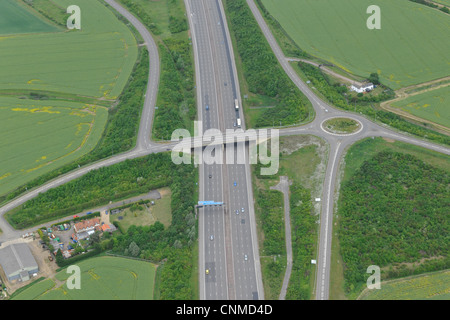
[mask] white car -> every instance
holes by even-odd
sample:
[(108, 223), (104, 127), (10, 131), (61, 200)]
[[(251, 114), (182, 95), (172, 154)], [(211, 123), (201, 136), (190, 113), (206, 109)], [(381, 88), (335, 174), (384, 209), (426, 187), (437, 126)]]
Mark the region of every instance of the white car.
[(214, 240), (214, 236), (212, 235), (210, 235), (210, 240)]
[(244, 258), (244, 260), (247, 261), (248, 259), (248, 257), (245, 253)]
[(245, 210), (243, 209), (245, 208), (241, 208), (241, 211), (243, 214)]

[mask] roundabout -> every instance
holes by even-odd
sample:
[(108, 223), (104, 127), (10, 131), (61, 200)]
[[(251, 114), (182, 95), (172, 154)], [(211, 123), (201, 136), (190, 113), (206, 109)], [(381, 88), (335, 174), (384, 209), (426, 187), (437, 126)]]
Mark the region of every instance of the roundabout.
[(321, 129), (325, 132), (337, 136), (349, 136), (357, 134), (363, 129), (363, 124), (358, 120), (354, 118), (344, 117), (334, 117), (323, 120), (320, 125)]

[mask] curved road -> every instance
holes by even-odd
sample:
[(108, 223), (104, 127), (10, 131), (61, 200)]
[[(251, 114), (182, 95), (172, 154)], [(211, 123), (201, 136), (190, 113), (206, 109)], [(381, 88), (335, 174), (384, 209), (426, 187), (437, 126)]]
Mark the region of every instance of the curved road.
[(6, 204), (0, 208), (0, 229), (4, 232), (0, 237), (2, 241), (10, 240), (19, 237), (25, 230), (16, 231), (6, 221), (4, 217), (5, 213), (31, 199), (48, 190), (64, 184), (72, 180), (80, 177), (92, 170), (111, 165), (121, 162), (125, 160), (143, 156), (155, 152), (161, 152), (166, 150), (166, 147), (154, 143), (150, 141), (153, 117), (159, 81), (160, 67), (159, 56), (157, 47), (150, 33), (143, 24), (114, 0), (105, 0), (106, 3), (112, 7), (132, 23), (142, 37), (149, 54), (149, 69), (150, 69), (147, 87), (137, 140), (136, 147), (128, 152), (111, 157), (94, 163), (73, 171), (54, 179), (39, 187), (34, 188), (23, 195)]

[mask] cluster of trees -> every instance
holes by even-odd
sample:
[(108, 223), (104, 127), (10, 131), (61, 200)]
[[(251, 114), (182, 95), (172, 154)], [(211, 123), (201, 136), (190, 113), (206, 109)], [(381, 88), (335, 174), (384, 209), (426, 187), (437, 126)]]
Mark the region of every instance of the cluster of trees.
[(178, 0), (168, 0), (167, 5), (168, 3), (169, 19), (169, 29), (172, 34), (175, 34), (183, 31), (187, 31), (188, 29), (188, 25), (187, 20), (184, 14), (184, 10), (182, 8), (183, 4), (180, 5), (180, 1)]
[(349, 102), (336, 85), (330, 85), (327, 75), (323, 73), (316, 67), (305, 63), (299, 62), (299, 66), (303, 72), (311, 82), (316, 89), (332, 104), (338, 107), (346, 110), (360, 112), (397, 129), (444, 144), (450, 144), (450, 138), (446, 135), (436, 132), (427, 128), (416, 125), (393, 113), (382, 110), (375, 109), (367, 105), (371, 102), (378, 102), (392, 98), (396, 95), (392, 90), (386, 89), (387, 91), (380, 95), (372, 98), (366, 95), (363, 97), (355, 97)]
[(278, 122), (282, 121), (283, 126), (298, 123), (307, 119), (309, 111), (307, 105), (306, 97), (298, 90), (282, 69), (277, 60), (260, 29), (245, 0), (227, 0), (226, 3), (231, 28), (237, 43), (237, 50), (241, 58), (245, 77), (250, 92), (274, 98), (278, 101), (276, 107), (265, 110), (256, 120), (256, 127), (261, 127), (272, 126), (274, 120)]
[(173, 131), (182, 128), (190, 128), (190, 123), (195, 120), (196, 114), (194, 75), (193, 67), (191, 57), (191, 47), (188, 40), (183, 40), (167, 39), (159, 46), (161, 57), (161, 76), (157, 104), (158, 108), (155, 113), (153, 133), (156, 139), (170, 140)]
[[(157, 101), (157, 110), (155, 111), (153, 133), (155, 139), (170, 140), (173, 131), (182, 128), (189, 129), (193, 120), (195, 120), (196, 114), (194, 74), (194, 69), (190, 42), (187, 36), (183, 37), (177, 36), (173, 36), (188, 30), (188, 24), (184, 12), (182, 3), (178, 0), (166, 0), (169, 14), (169, 24), (168, 29), (170, 36), (158, 39), (161, 64), (161, 71), (158, 96)], [(129, 0), (121, 0), (134, 15), (138, 17), (153, 34), (157, 36), (163, 34), (164, 27), (155, 24), (145, 9)]]
[(409, 0), (412, 2), (418, 3), (424, 5), (434, 8), (439, 8), (439, 10), (440, 10), (448, 14), (450, 14), (450, 12), (449, 8), (444, 5), (441, 8), (437, 5), (432, 2), (431, 2), (424, 0)]
[[(448, 218), (450, 177), (448, 172), (433, 167), (410, 155), (388, 151), (383, 151), (364, 163), (354, 174), (350, 180), (342, 186), (339, 208), (340, 223), (339, 234), (341, 253), (345, 266), (344, 272), (346, 293), (357, 292), (365, 283), (369, 275), (366, 272), (368, 266), (377, 265), (390, 271), (382, 273), (383, 281), (389, 277), (404, 276), (419, 272), (433, 271), (450, 267), (447, 245), (450, 241), (450, 222)], [(401, 269), (394, 268), (395, 264), (419, 262), (422, 258), (438, 257), (443, 255), (446, 259), (438, 259), (423, 263), (418, 268), (414, 266)]]
[(264, 239), (263, 246), (264, 250), (263, 255), (283, 255), (286, 253), (285, 246), (285, 233), (283, 203), (283, 195), (281, 192), (274, 190), (265, 190), (261, 189), (256, 191), (257, 213), (260, 218), (261, 224), (264, 234)]
[(317, 226), (315, 222), (316, 217), (313, 214), (313, 205), (311, 199), (311, 192), (295, 181), (290, 187), (290, 205), (291, 227), (292, 239), (293, 261), (293, 266), (288, 288), (286, 295), (286, 299), (293, 300), (309, 300), (311, 295), (310, 281), (311, 261), (315, 254), (315, 248), (316, 230)]

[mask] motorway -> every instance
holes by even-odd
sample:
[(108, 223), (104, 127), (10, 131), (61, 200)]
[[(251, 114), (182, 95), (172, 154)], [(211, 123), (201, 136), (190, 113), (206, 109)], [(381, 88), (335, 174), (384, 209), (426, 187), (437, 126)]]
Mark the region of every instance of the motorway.
[[(202, 200), (224, 201), (225, 206), (201, 209), (199, 217), (199, 239), (200, 299), (264, 299), (254, 213), (252, 188), (249, 163), (245, 163), (232, 165), (204, 164), (200, 165), (200, 193)], [(450, 155), (448, 148), (397, 132), (386, 126), (376, 124), (360, 115), (338, 110), (319, 99), (314, 93), (297, 75), (287, 61), (256, 6), (253, 0), (246, 0), (280, 64), (294, 83), (312, 103), (315, 113), (315, 119), (307, 125), (280, 129), (280, 135), (312, 134), (324, 138), (329, 145), (329, 156), (323, 188), (316, 285), (315, 289), (316, 299), (329, 299), (330, 265), (332, 225), (336, 186), (339, 165), (347, 148), (357, 141), (369, 137), (384, 137), (416, 145)], [(237, 115), (244, 119), (241, 109), (238, 114), (234, 109), (234, 98), (240, 96), (233, 51), (221, 1), (217, 0), (185, 0), (192, 36), (196, 72), (198, 116), (202, 124), (198, 131), (203, 132), (213, 127), (223, 131), (232, 128)], [(0, 228), (3, 232), (0, 241), (16, 239), (27, 230), (13, 230), (3, 217), (5, 213), (44, 192), (80, 177), (92, 170), (118, 163), (125, 160), (170, 150), (176, 143), (154, 143), (150, 138), (160, 70), (158, 51), (154, 41), (147, 29), (133, 16), (113, 0), (104, 0), (111, 6), (130, 21), (141, 35), (149, 52), (150, 67), (149, 78), (136, 146), (133, 150), (94, 163), (65, 174), (29, 191), (4, 205), (0, 209)], [(348, 135), (336, 135), (323, 130), (321, 124), (327, 119), (341, 116), (351, 118), (361, 122), (362, 128), (358, 133)], [(209, 274), (205, 274), (205, 269), (211, 270)], [(235, 210), (241, 210), (238, 215)]]
[[(199, 224), (199, 235), (200, 295), (201, 299), (238, 299), (238, 300), (263, 298), (261, 274), (259, 266), (259, 251), (257, 246), (249, 164), (209, 164), (205, 162), (200, 167), (200, 194), (202, 200), (224, 202), (222, 207), (205, 207), (200, 209)], [(202, 126), (198, 131), (204, 133), (210, 129), (217, 129), (224, 133), (226, 129), (233, 129), (238, 117), (243, 118), (242, 110), (236, 111), (234, 102), (236, 98), (240, 100), (240, 95), (230, 38), (221, 2), (216, 0), (185, 0), (191, 31), (195, 56), (197, 80), (198, 114)], [(225, 155), (225, 146), (221, 145), (215, 150), (205, 149), (205, 153), (223, 159)], [(236, 160), (238, 147), (233, 144), (226, 148), (235, 148), (234, 152)]]

